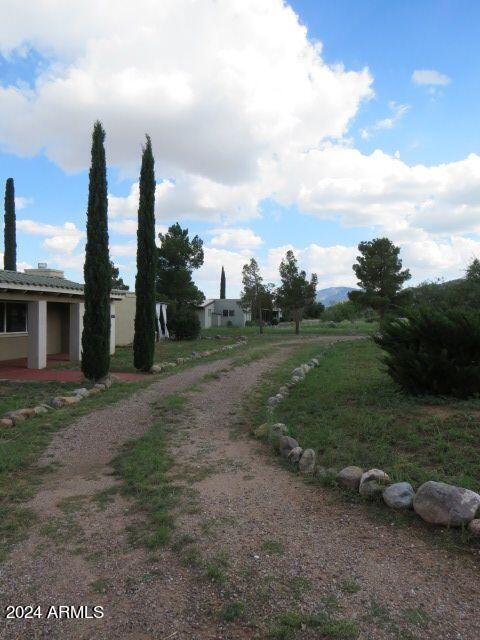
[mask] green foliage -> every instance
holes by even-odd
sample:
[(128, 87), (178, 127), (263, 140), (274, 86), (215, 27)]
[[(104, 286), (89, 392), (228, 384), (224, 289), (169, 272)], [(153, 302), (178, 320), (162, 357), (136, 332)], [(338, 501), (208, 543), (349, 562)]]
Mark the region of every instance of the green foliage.
[(173, 334), (176, 340), (194, 340), (200, 335), (201, 324), (196, 311), (192, 306), (183, 304), (184, 305), (172, 305), (169, 309), (169, 317), (168, 324), (170, 333)]
[(322, 320), (326, 321), (341, 322), (345, 320), (353, 321), (359, 319), (377, 319), (378, 317), (377, 313), (369, 307), (364, 307), (350, 300), (347, 300), (330, 306), (326, 308), (322, 314)]
[(261, 333), (263, 333), (264, 316), (265, 312), (271, 311), (273, 307), (273, 285), (268, 284), (264, 284), (257, 261), (252, 257), (250, 262), (244, 265), (242, 271), (242, 280), (243, 288), (240, 295), (240, 304), (244, 310), (250, 310), (252, 322), (257, 322)]
[(480, 261), (475, 257), (468, 266), (466, 270), (466, 279), (471, 282), (480, 283)]
[(308, 319), (316, 319), (321, 317), (325, 310), (325, 306), (320, 302), (314, 302), (306, 307), (305, 306), (304, 313), (304, 317)]
[(226, 278), (224, 268), (222, 265), (221, 275), (220, 286), (220, 299), (225, 299), (226, 297)]
[(204, 261), (203, 242), (197, 235), (190, 240), (187, 229), (182, 229), (177, 222), (169, 228), (166, 234), (158, 234), (161, 245), (158, 249), (158, 261), (156, 285), (158, 298), (165, 302), (181, 304), (200, 304), (205, 298), (203, 293), (197, 288), (192, 279), (192, 272), (202, 266)]
[(464, 398), (480, 394), (480, 319), (477, 313), (456, 309), (441, 312), (431, 307), (423, 307), (408, 311), (403, 319), (387, 319), (382, 323), (379, 335), (373, 339), (387, 353), (385, 361), (389, 375), (406, 391), (415, 394), (449, 395)]
[(377, 238), (371, 241), (363, 241), (358, 246), (361, 255), (357, 257), (357, 263), (352, 267), (358, 280), (357, 285), (362, 289), (358, 291), (352, 291), (348, 294), (350, 300), (366, 307), (370, 307), (376, 310), (382, 315), (388, 311), (404, 305), (408, 302), (409, 293), (401, 290), (403, 283), (411, 277), (408, 269), (402, 270), (402, 262), (399, 257), (400, 249), (393, 244), (388, 238)]
[(317, 283), (317, 278), (316, 274), (312, 274), (310, 281), (307, 280), (305, 271), (300, 271), (295, 257), (292, 250), (287, 251), (285, 259), (281, 262), (279, 270), (282, 285), (277, 289), (276, 298), (277, 304), (288, 318), (290, 314), (295, 323), (295, 333), (298, 334), (300, 322), (303, 316), (304, 308), (314, 303)]
[(425, 305), (429, 305), (439, 310), (446, 311), (452, 308), (476, 310), (480, 309), (480, 282), (473, 277), (445, 282), (425, 282), (411, 289), (412, 302), (414, 306)]
[(111, 290), (119, 290), (128, 291), (130, 287), (124, 283), (123, 279), (119, 275), (119, 269), (114, 265), (113, 261), (110, 261), (111, 273)]
[(87, 214), (87, 238), (84, 268), (85, 294), (85, 310), (83, 322), (82, 347), (82, 371), (87, 379), (99, 379), (108, 374), (110, 363), (110, 313), (111, 267), (109, 258), (107, 213), (108, 207), (106, 164), (104, 144), (105, 133), (101, 123), (97, 121), (93, 128), (91, 155), (91, 166), (89, 174), (89, 190)]
[(16, 228), (15, 205), (14, 182), (13, 178), (8, 178), (6, 182), (4, 206), (5, 206), (4, 223), (4, 269), (7, 270), (16, 271)]
[(143, 150), (139, 185), (140, 195), (138, 214), (137, 247), (137, 271), (135, 283), (136, 305), (133, 348), (134, 352), (134, 365), (136, 369), (143, 371), (150, 371), (153, 365), (155, 348), (155, 333), (156, 329), (155, 270), (157, 249), (155, 242), (155, 179), (154, 160), (150, 137), (146, 135), (146, 144)]

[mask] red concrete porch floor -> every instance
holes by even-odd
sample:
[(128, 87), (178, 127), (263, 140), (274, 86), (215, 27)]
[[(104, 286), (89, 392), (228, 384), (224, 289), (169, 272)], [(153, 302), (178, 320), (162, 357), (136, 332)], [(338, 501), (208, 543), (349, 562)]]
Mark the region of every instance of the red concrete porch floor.
[[(27, 368), (27, 358), (21, 358), (4, 361), (0, 361), (0, 380), (37, 381), (47, 381), (68, 382), (83, 383), (84, 377), (80, 369), (64, 369), (60, 368), (62, 362), (68, 361), (68, 357), (64, 354), (55, 354), (48, 357), (47, 364), (47, 368), (39, 370)], [(149, 376), (149, 374), (128, 372), (111, 372), (112, 378), (121, 381), (128, 382), (142, 380)]]

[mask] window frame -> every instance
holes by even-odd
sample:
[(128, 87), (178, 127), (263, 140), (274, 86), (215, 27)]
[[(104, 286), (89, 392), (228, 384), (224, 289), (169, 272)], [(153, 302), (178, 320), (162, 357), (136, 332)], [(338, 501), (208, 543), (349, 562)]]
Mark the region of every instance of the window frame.
[[(3, 316), (3, 331), (0, 331), (0, 337), (6, 337), (23, 336), (28, 335), (28, 303), (26, 302), (10, 300), (0, 300), (0, 312)], [(18, 331), (7, 331), (7, 307), (12, 304), (23, 305), (25, 306), (25, 329)]]

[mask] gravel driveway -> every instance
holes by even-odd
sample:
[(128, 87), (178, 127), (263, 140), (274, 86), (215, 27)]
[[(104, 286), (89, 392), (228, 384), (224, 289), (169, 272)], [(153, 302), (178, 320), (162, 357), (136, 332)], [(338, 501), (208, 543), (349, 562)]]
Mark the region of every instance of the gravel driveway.
[[(247, 437), (249, 425), (243, 423), (240, 408), (260, 379), (291, 354), (294, 347), (284, 345), (259, 361), (233, 368), (228, 361), (219, 361), (176, 374), (112, 406), (91, 413), (55, 436), (42, 462), (62, 464), (41, 486), (31, 505), (41, 518), (28, 539), (16, 546), (8, 562), (1, 567), (0, 584), (2, 604), (36, 604), (46, 610), (51, 605), (103, 605), (106, 616), (100, 620), (45, 620), (3, 621), (0, 638), (45, 638), (74, 640), (249, 639), (273, 629), (275, 616), (288, 611), (300, 617), (324, 610), (335, 620), (343, 618), (357, 622), (361, 639), (478, 640), (480, 633), (478, 560), (433, 547), (414, 532), (373, 520), (362, 506), (339, 503), (331, 491), (310, 486), (282, 468), (263, 446)], [(115, 486), (109, 462), (122, 443), (145, 432), (151, 420), (151, 401), (181, 389), (188, 391), (189, 407), (170, 446), (175, 463), (171, 471), (172, 480), (186, 487), (176, 509), (173, 545), (151, 552), (130, 546), (127, 529), (141, 517), (118, 493), (100, 509), (90, 501), (94, 493)], [(303, 624), (291, 638), (333, 638)], [(190, 388), (207, 373), (213, 374), (197, 389)]]

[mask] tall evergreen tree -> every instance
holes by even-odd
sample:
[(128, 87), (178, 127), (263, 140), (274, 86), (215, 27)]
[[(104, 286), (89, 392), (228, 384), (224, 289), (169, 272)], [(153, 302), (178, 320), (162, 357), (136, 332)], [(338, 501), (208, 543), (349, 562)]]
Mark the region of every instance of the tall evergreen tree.
[(16, 271), (16, 228), (15, 205), (14, 182), (13, 178), (8, 178), (6, 182), (5, 194), (4, 237), (4, 269), (7, 270)]
[(154, 160), (150, 137), (146, 135), (146, 144), (143, 150), (140, 179), (140, 197), (138, 213), (137, 248), (137, 271), (135, 283), (136, 303), (134, 344), (134, 365), (136, 369), (143, 371), (150, 371), (153, 365), (155, 344), (155, 330), (156, 326), (155, 309), (155, 291), (157, 251), (155, 241), (155, 217), (154, 213), (155, 199), (155, 183)]
[(305, 308), (313, 304), (315, 298), (317, 282), (317, 274), (312, 274), (308, 282), (305, 270), (299, 270), (297, 261), (292, 250), (288, 250), (280, 265), (279, 270), (282, 284), (277, 290), (277, 303), (281, 309), (290, 314), (295, 324), (295, 333), (299, 335), (299, 329)]
[(250, 311), (251, 319), (257, 322), (259, 327), (259, 332), (263, 334), (263, 327), (264, 323), (263, 314), (263, 309), (271, 312), (273, 305), (273, 285), (269, 284), (265, 285), (263, 281), (257, 261), (252, 257), (250, 262), (244, 265), (242, 269), (242, 280), (243, 288), (240, 295), (240, 304), (245, 311)]
[(397, 309), (410, 301), (410, 292), (401, 289), (404, 283), (412, 277), (408, 269), (402, 270), (402, 261), (399, 256), (400, 248), (394, 245), (387, 237), (362, 242), (357, 246), (361, 255), (357, 256), (356, 261), (352, 268), (358, 280), (357, 284), (362, 290), (348, 292), (349, 299), (365, 307), (370, 307), (378, 311), (381, 316), (390, 311)]
[(220, 285), (220, 299), (225, 299), (226, 297), (226, 280), (225, 273), (223, 265), (222, 267)]
[(82, 370), (86, 378), (97, 380), (108, 374), (110, 363), (110, 311), (111, 269), (109, 255), (108, 221), (107, 216), (108, 206), (106, 164), (104, 144), (105, 132), (101, 123), (97, 121), (93, 128), (91, 155), (91, 166), (89, 174), (89, 190), (87, 216), (87, 238), (84, 270), (85, 290), (85, 308), (82, 339)]

